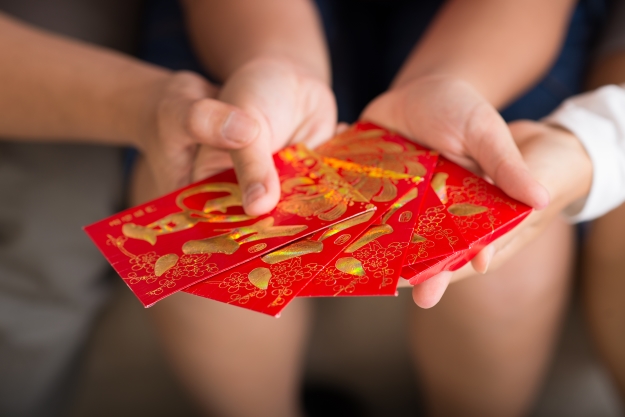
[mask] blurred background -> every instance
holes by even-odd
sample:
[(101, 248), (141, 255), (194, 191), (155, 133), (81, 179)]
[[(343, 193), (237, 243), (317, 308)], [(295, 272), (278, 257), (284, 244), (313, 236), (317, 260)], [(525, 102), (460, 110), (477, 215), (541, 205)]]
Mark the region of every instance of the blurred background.
[[(422, 408), (407, 349), (404, 331), (407, 309), (412, 307), (411, 293), (403, 289), (398, 298), (369, 298), (319, 299), (316, 305), (317, 313), (307, 357), (307, 376), (302, 392), (304, 403), (310, 416), (399, 417), (421, 415)], [(159, 347), (147, 313), (122, 283), (116, 281), (113, 301), (99, 319), (83, 358), (77, 391), (69, 417), (88, 417), (185, 416), (194, 417), (200, 415), (171, 374)], [(531, 417), (619, 417), (625, 414), (609, 379), (590, 346), (577, 303), (572, 303), (549, 374)], [(288, 307), (282, 314), (289, 315)]]

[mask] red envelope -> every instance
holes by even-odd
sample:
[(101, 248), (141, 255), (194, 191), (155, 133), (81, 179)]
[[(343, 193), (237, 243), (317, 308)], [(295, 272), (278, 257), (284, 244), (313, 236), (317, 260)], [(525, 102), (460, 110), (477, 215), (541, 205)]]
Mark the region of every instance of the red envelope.
[(337, 259), (325, 268), (302, 290), (298, 296), (352, 296), (395, 295), (405, 254), (414, 230), (414, 226), (422, 200), (417, 188), (413, 188), (410, 193), (393, 205), (376, 225), (371, 226), (364, 234), (346, 248)]
[[(375, 215), (361, 215), (362, 223), (355, 218), (336, 225), (329, 231), (323, 231), (310, 238), (302, 239), (286, 247), (188, 288), (186, 292), (276, 316), (323, 267), (339, 256), (343, 249), (354, 241), (403, 194), (407, 193), (418, 181), (420, 189), (426, 188), (437, 159), (437, 154), (424, 151), (406, 140), (374, 126), (356, 125), (349, 130), (329, 141), (321, 150), (327, 155), (334, 155), (333, 147), (347, 153), (336, 153), (347, 160), (341, 160), (327, 156), (323, 160), (337, 169), (340, 174), (369, 195), (379, 210)], [(375, 170), (359, 168), (355, 164), (344, 163), (354, 160), (350, 156), (350, 144), (346, 144), (344, 140), (356, 141), (364, 138), (353, 132), (362, 132), (368, 143), (367, 149), (376, 155), (357, 153), (360, 161), (367, 163)], [(403, 159), (409, 163), (399, 169), (397, 164), (382, 164), (383, 158), (379, 158), (387, 141), (394, 146), (393, 150), (398, 153), (404, 152)], [(416, 171), (430, 173), (424, 181), (417, 180), (412, 176)], [(387, 171), (384, 167), (393, 167), (396, 171)], [(371, 129), (375, 129), (375, 135), (368, 134)], [(408, 175), (393, 176), (393, 172)]]
[(89, 226), (84, 229), (129, 287), (146, 307), (174, 293), (298, 239), (375, 208), (372, 204), (315, 155), (301, 146), (287, 148), (275, 155), (274, 159), (282, 184), (282, 194), (278, 207), (268, 214), (255, 218), (245, 215), (241, 206), (241, 195), (234, 172), (230, 170), (189, 186), (153, 201), (125, 211)]
[[(435, 162), (439, 158), (437, 153), (427, 151), (423, 148), (394, 133), (367, 122), (359, 122), (349, 130), (338, 136), (320, 148), (318, 152), (366, 165), (370, 165), (402, 173), (410, 173), (424, 177), (425, 181), (421, 183), (394, 205), (378, 224), (369, 228), (358, 240), (348, 246), (338, 259), (330, 264), (303, 289), (298, 296), (341, 296), (394, 295), (405, 255), (411, 238), (423, 197), (427, 188)], [(377, 190), (378, 184), (373, 186), (360, 180), (349, 181), (367, 197), (370, 189)]]
[(451, 215), (430, 186), (424, 200), (417, 224), (408, 249), (401, 275), (406, 279), (411, 279), (420, 274), (420, 283), (437, 273), (435, 268), (431, 270), (432, 275), (422, 274), (425, 270), (429, 269), (443, 261), (448, 260), (454, 253), (466, 250), (469, 246), (464, 240)]
[(444, 158), (440, 158), (432, 182), (432, 186), (436, 194), (445, 205), (445, 209), (451, 216), (463, 239), (468, 245), (467, 249), (459, 251), (448, 257), (437, 258), (419, 266), (414, 265), (406, 267), (402, 272), (412, 285), (419, 283), (441, 271), (448, 270), (453, 271), (458, 269), (468, 262), (484, 247), (516, 226), (531, 213), (532, 208), (507, 196), (504, 192), (488, 182)]
[(196, 284), (184, 290), (189, 293), (273, 316), (277, 316), (301, 290), (325, 265), (336, 257), (348, 243), (354, 240), (352, 235), (356, 236), (362, 233), (375, 218), (379, 217), (378, 210), (362, 214), (323, 230), (308, 238), (304, 238), (259, 258), (254, 259), (216, 276)]

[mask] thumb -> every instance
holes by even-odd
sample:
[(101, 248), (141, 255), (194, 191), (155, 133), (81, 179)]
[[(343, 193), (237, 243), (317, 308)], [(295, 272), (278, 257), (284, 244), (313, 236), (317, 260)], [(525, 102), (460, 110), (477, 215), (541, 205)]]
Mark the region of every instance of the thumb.
[(195, 143), (221, 149), (239, 149), (253, 141), (259, 135), (259, 126), (257, 122), (243, 111), (236, 107), (217, 100), (206, 98), (194, 102), (188, 107), (186, 118), (183, 118), (184, 128), (187, 134)]
[(280, 195), (280, 185), (278, 176), (271, 153), (271, 149), (270, 144), (265, 135), (257, 138), (251, 143), (243, 149), (232, 151), (231, 156), (243, 196), (243, 206), (247, 214), (253, 216), (258, 216), (266, 213), (273, 209), (278, 203)]
[(517, 146), (504, 120), (495, 109), (486, 102), (477, 104), (472, 111), (466, 126), (464, 133), (469, 153), (476, 161), (485, 173), (508, 195), (537, 209), (544, 209), (549, 203), (549, 193), (531, 174), (525, 163)]

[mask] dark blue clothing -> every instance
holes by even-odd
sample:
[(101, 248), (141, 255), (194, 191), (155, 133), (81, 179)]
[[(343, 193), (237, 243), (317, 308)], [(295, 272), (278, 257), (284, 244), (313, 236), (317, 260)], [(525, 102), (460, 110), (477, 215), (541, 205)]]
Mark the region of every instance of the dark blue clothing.
[[(354, 122), (366, 104), (387, 88), (396, 73), (442, 4), (443, 0), (316, 0), (322, 17), (331, 53), (333, 71), (334, 89), (339, 107), (339, 120)], [(581, 0), (572, 17), (565, 43), (558, 58), (549, 72), (536, 86), (502, 112), (507, 121), (523, 118), (538, 119), (549, 113), (564, 99), (581, 91), (589, 51), (598, 28), (605, 16), (604, 0)], [(180, 8), (176, 0), (150, 0), (148, 4), (141, 57), (146, 60), (176, 70), (187, 69), (210, 75), (203, 72), (193, 53), (187, 38)]]

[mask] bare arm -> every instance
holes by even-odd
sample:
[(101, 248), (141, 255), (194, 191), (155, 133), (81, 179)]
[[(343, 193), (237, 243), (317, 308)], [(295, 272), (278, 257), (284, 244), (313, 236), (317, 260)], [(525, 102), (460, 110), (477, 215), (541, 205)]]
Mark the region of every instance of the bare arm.
[(189, 183), (198, 144), (209, 144), (219, 149), (237, 149), (251, 141), (258, 133), (257, 123), (235, 107), (214, 100), (217, 89), (194, 73), (176, 73), (150, 65), (116, 52), (49, 33), (19, 22), (0, 13), (0, 79), (2, 83), (0, 93), (0, 137), (15, 140), (75, 141), (135, 146), (143, 152), (155, 175), (160, 192), (164, 193)]
[(329, 83), (330, 75), (329, 59), (320, 21), (315, 8), (310, 0), (185, 0), (184, 2), (189, 30), (199, 55), (206, 67), (223, 81), (237, 69), (253, 59), (266, 57), (289, 60), (317, 78)]
[(243, 202), (247, 214), (260, 215), (270, 210), (277, 204), (280, 194), (279, 182), (271, 154), (291, 142), (306, 141), (311, 147), (330, 137), (336, 127), (336, 107), (330, 87), (330, 66), (319, 17), (310, 0), (188, 0), (184, 2), (190, 32), (197, 52), (207, 69), (225, 82), (219, 98), (239, 107), (255, 118), (260, 126), (260, 135), (245, 148), (221, 156), (209, 147), (204, 147), (198, 155), (195, 174), (198, 179), (212, 173), (217, 159), (234, 165), (243, 193)]
[(0, 96), (0, 137), (44, 140), (63, 139), (123, 144), (139, 146), (140, 127), (147, 117), (148, 101), (155, 98), (157, 85), (170, 74), (166, 71), (143, 63), (118, 53), (46, 32), (22, 23), (0, 13), (0, 79), (2, 83), (2, 92)]
[(397, 87), (417, 78), (432, 75), (442, 75), (457, 78), (468, 82), (495, 107), (501, 108), (539, 80), (552, 64), (563, 41), (575, 0), (525, 0), (450, 0), (437, 15), (421, 42), (417, 45), (395, 81)]

